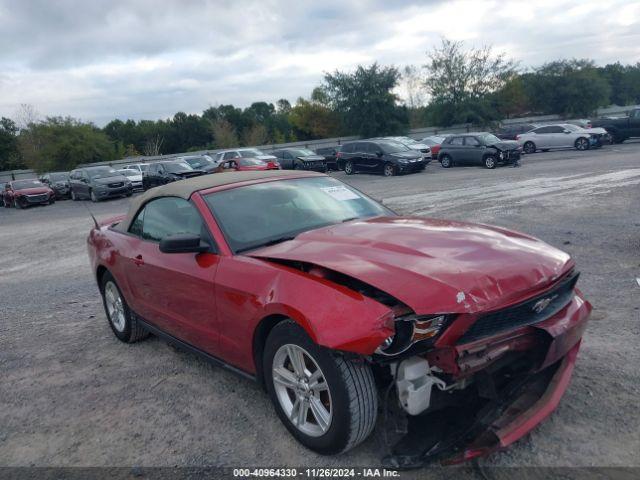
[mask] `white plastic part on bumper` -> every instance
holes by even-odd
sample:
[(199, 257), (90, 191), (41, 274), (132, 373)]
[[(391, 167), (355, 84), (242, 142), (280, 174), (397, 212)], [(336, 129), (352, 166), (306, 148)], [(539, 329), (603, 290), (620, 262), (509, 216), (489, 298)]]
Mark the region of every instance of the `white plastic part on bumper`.
[(396, 386), (400, 403), (404, 410), (411, 415), (417, 415), (423, 412), (429, 407), (432, 388), (435, 386), (441, 390), (446, 390), (446, 383), (440, 379), (431, 374), (431, 370), (429, 364), (425, 359), (418, 357), (413, 357), (400, 362), (396, 371)]

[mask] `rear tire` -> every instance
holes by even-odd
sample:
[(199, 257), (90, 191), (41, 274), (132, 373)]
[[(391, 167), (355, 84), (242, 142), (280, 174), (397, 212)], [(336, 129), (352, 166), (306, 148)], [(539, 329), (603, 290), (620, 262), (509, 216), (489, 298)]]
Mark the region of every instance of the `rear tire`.
[(113, 332), (118, 339), (125, 343), (133, 343), (144, 339), (149, 336), (149, 332), (140, 325), (135, 316), (129, 308), (113, 276), (107, 270), (102, 277), (100, 288), (106, 315), (110, 326)]
[(99, 200), (96, 196), (93, 190), (90, 190), (90, 198), (92, 202), (97, 203)]
[(21, 204), (19, 203), (18, 199), (14, 198), (13, 205), (15, 209), (21, 209), (23, 208)]
[[(328, 455), (344, 452), (353, 448), (367, 438), (374, 428), (377, 415), (377, 390), (370, 366), (361, 359), (351, 360), (314, 343), (300, 326), (290, 319), (275, 325), (268, 337), (265, 346), (263, 364), (266, 387), (277, 414), (291, 434), (306, 447), (319, 453)], [(322, 421), (317, 421), (319, 411)], [(313, 382), (314, 377), (323, 380)], [(317, 390), (311, 387), (315, 382)]]
[(529, 141), (526, 141), (523, 147), (524, 152), (528, 154), (532, 154), (536, 152), (537, 149), (535, 144), (533, 142)]
[(72, 189), (70, 195), (72, 201), (77, 201), (79, 200), (74, 191)]
[(349, 160), (345, 162), (344, 167), (344, 171), (346, 175), (351, 175), (355, 173), (353, 162), (350, 160)]
[(452, 159), (449, 155), (445, 154), (440, 159), (441, 166), (444, 168), (450, 168), (453, 164)]

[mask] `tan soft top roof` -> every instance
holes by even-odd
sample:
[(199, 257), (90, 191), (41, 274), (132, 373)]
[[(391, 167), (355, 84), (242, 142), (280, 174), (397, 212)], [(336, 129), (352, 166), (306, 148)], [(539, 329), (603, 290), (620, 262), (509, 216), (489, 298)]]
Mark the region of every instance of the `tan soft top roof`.
[(296, 178), (314, 176), (325, 176), (321, 173), (308, 171), (267, 170), (265, 171), (254, 171), (226, 172), (204, 175), (174, 182), (158, 187), (153, 188), (132, 200), (126, 217), (120, 222), (116, 228), (121, 231), (127, 231), (134, 215), (136, 214), (142, 205), (155, 198), (169, 196), (180, 197), (188, 200), (195, 192), (215, 187), (237, 183), (264, 179), (287, 178)]

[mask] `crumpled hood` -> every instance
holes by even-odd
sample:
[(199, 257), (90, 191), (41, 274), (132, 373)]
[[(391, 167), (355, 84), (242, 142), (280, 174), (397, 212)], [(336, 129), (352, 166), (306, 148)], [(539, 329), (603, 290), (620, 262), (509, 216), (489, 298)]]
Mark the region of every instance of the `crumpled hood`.
[(95, 184), (103, 185), (107, 185), (111, 183), (113, 183), (126, 182), (127, 178), (125, 176), (121, 175), (117, 174), (119, 175), (115, 175), (107, 177), (99, 177), (92, 179)]
[(471, 313), (499, 308), (518, 301), (544, 288), (574, 266), (569, 255), (534, 238), (515, 232), (490, 226), (415, 217), (380, 217), (367, 220), (358, 220), (310, 231), (299, 235), (293, 240), (255, 250), (247, 254), (253, 257), (307, 262), (351, 276), (376, 287), (400, 300), (419, 314), (452, 313)]
[(496, 143), (495, 143), (491, 145), (498, 149), (503, 151), (516, 149), (520, 146), (518, 142), (517, 141), (509, 140), (503, 140), (503, 141)]

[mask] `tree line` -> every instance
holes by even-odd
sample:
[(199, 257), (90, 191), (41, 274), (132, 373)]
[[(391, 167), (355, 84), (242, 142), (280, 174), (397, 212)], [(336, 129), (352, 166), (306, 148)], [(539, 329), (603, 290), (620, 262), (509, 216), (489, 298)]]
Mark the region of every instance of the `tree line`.
[(558, 114), (565, 117), (589, 117), (597, 108), (612, 104), (627, 105), (640, 103), (640, 63), (629, 65), (618, 63), (599, 66), (589, 59), (556, 60), (532, 69), (523, 69), (513, 60), (489, 47), (468, 49), (464, 43), (442, 39), (441, 45), (427, 52), (425, 65), (400, 68), (380, 65), (359, 66), (352, 72), (337, 71), (325, 74), (322, 82), (305, 98), (298, 98), (293, 106), (286, 98), (273, 103), (258, 101), (245, 108), (225, 104), (206, 108), (201, 114), (176, 113), (172, 118), (156, 120), (112, 120), (102, 128), (70, 117), (40, 117), (32, 106), (23, 104), (13, 119), (2, 117), (0, 121), (0, 170), (31, 168), (37, 171), (69, 170), (80, 164), (143, 155), (157, 155), (236, 146), (250, 146), (353, 135), (366, 137), (407, 133), (410, 128), (468, 123), (485, 127), (502, 119), (527, 115)]

